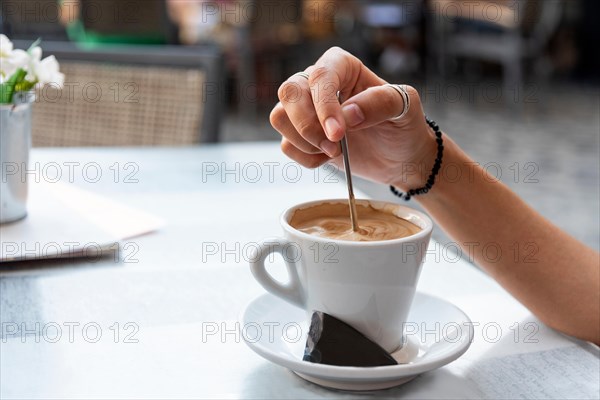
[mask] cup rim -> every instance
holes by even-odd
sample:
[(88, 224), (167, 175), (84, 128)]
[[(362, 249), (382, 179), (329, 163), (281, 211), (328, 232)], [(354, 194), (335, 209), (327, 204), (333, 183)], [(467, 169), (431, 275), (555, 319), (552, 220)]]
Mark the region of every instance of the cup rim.
[(418, 218), (423, 222), (423, 226), (419, 225), (420, 231), (410, 236), (395, 239), (371, 241), (355, 241), (327, 238), (308, 234), (297, 229), (290, 225), (288, 221), (292, 213), (299, 208), (304, 208), (314, 206), (325, 203), (342, 203), (347, 204), (348, 199), (326, 199), (309, 201), (295, 205), (286, 209), (280, 216), (280, 224), (285, 231), (297, 237), (322, 243), (333, 243), (344, 246), (353, 247), (357, 246), (362, 247), (377, 247), (395, 245), (425, 238), (429, 236), (433, 229), (433, 222), (429, 216), (422, 212), (412, 208), (397, 203), (386, 201), (370, 199), (356, 199), (357, 204), (364, 203), (376, 203), (390, 205), (408, 213)]

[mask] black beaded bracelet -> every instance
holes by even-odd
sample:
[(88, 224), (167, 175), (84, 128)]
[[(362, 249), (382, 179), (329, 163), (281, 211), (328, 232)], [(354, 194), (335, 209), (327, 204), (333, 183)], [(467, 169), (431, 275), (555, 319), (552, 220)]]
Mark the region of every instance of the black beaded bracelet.
[(407, 201), (413, 196), (427, 193), (432, 187), (435, 182), (435, 178), (439, 172), (441, 167), (444, 147), (443, 144), (442, 134), (438, 126), (435, 121), (429, 120), (426, 116), (426, 121), (435, 133), (437, 145), (437, 156), (431, 172), (426, 182), (425, 186), (417, 189), (412, 189), (405, 193), (399, 191), (392, 185), (390, 185), (390, 189), (393, 194)]

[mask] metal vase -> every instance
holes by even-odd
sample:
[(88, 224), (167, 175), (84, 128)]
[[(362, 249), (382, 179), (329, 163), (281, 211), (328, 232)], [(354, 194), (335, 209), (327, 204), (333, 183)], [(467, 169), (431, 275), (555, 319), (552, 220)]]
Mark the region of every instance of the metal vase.
[(31, 145), (32, 109), (32, 99), (29, 95), (14, 104), (6, 105), (0, 105), (0, 164), (1, 168), (0, 185), (0, 224), (12, 222), (22, 219), (27, 215), (26, 205), (28, 192), (27, 177), (27, 170)]

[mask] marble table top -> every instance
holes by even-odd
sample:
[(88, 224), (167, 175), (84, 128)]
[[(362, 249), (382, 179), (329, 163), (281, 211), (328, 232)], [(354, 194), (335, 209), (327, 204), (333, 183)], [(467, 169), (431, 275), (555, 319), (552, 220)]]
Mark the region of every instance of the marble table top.
[[(193, 148), (137, 148), (33, 149), (32, 166), (39, 169), (38, 179), (49, 179), (50, 165), (61, 172), (60, 180), (165, 219), (166, 224), (160, 231), (123, 241), (119, 253), (99, 259), (69, 259), (0, 264), (0, 316), (2, 327), (0, 350), (0, 397), (4, 399), (157, 398), (314, 398), (365, 397), (359, 394), (332, 391), (307, 382), (256, 355), (242, 342), (236, 326), (242, 308), (265, 291), (252, 279), (247, 262), (247, 245), (269, 236), (279, 235), (278, 216), (286, 207), (306, 200), (345, 197), (345, 186), (330, 167), (307, 171), (284, 157), (275, 143), (217, 145)], [(426, 373), (401, 387), (368, 394), (372, 397), (416, 398), (496, 398), (521, 393), (528, 397), (561, 397), (565, 386), (574, 397), (598, 395), (598, 349), (559, 334), (543, 325), (487, 275), (446, 247), (432, 241), (417, 290), (444, 298), (462, 308), (476, 325), (472, 346), (460, 359), (440, 369)], [(219, 327), (221, 335), (203, 335), (207, 324)], [(596, 376), (582, 384), (575, 376)], [(570, 362), (589, 354), (588, 363)]]

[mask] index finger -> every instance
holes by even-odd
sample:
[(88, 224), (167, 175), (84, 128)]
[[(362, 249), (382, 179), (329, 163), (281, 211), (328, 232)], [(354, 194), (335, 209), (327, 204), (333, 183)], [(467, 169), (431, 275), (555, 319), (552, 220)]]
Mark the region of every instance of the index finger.
[(326, 51), (318, 61), (310, 72), (309, 79), (309, 85), (314, 106), (320, 123), (328, 139), (334, 142), (339, 141), (344, 135), (346, 128), (340, 104), (337, 95), (339, 91), (342, 98), (349, 92), (359, 76), (360, 68), (360, 61), (349, 53), (339, 48), (334, 47)]

